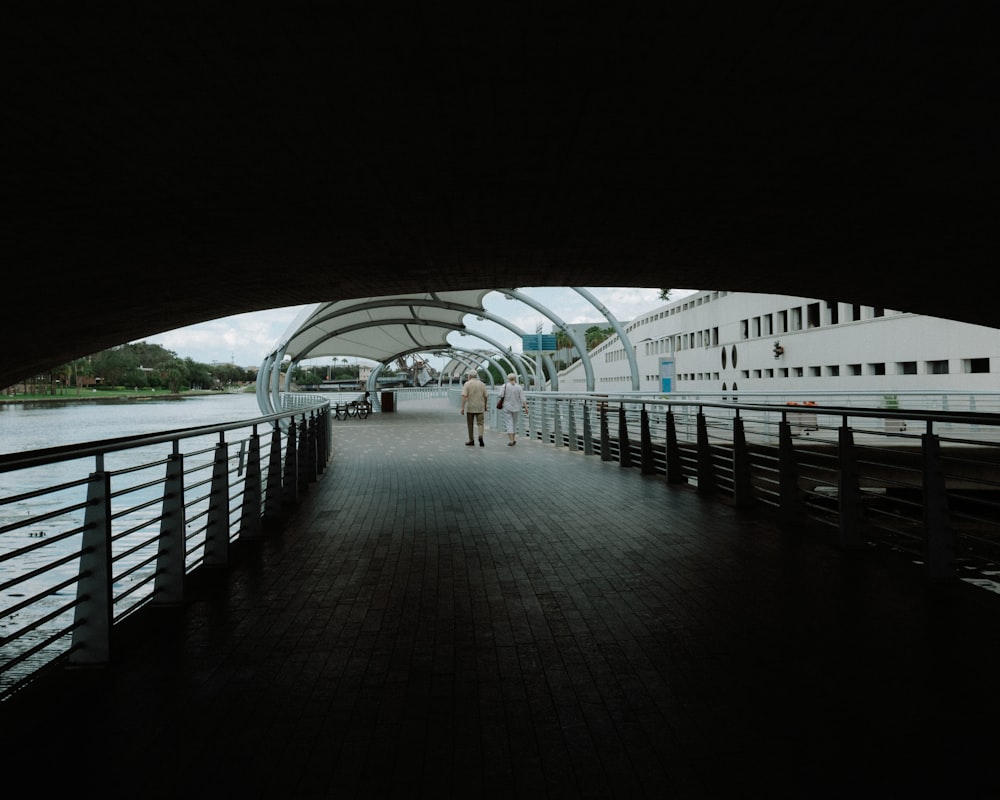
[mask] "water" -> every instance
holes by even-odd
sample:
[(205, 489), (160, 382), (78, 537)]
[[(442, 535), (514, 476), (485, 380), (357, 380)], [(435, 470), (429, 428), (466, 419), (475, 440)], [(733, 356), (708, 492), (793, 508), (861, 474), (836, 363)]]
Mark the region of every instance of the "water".
[[(73, 402), (19, 403), (0, 403), (0, 454), (28, 452), (44, 448), (201, 425), (208, 425), (262, 416), (254, 393), (227, 394), (177, 399)], [(4, 477), (0, 474), (0, 487)]]

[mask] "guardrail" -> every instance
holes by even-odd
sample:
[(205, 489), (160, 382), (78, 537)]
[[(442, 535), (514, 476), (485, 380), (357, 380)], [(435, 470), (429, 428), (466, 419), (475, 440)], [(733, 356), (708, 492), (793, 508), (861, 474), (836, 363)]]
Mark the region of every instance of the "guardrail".
[(287, 396), (282, 403), (292, 409), (249, 420), (0, 456), (4, 490), (0, 498), (0, 699), (4, 699), (46, 669), (57, 665), (98, 666), (110, 662), (113, 629), (141, 607), (181, 605), (187, 581), (195, 571), (226, 568), (233, 542), (259, 539), (266, 529), (275, 527), (304, 490), (323, 473), (330, 454), (330, 411), (326, 399)]
[(929, 580), (963, 579), (998, 592), (1000, 585), (1000, 414), (855, 408), (809, 404), (744, 404), (607, 395), (537, 393), (529, 393), (530, 415), (521, 415), (525, 435), (633, 468), (724, 497), (741, 509), (759, 505), (775, 508), (783, 521), (792, 524), (807, 518), (834, 529), (840, 545), (846, 548), (889, 547), (921, 565)]

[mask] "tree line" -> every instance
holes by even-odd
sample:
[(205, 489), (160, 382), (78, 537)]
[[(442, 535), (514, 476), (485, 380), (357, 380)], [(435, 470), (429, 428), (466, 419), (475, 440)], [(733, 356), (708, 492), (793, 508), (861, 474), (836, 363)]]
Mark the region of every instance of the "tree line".
[[(175, 393), (188, 390), (222, 390), (254, 383), (257, 370), (226, 363), (203, 364), (190, 358), (180, 358), (176, 353), (156, 344), (139, 342), (116, 346), (92, 355), (79, 358), (42, 373), (25, 378), (20, 385), (27, 394), (56, 394), (79, 393), (86, 389), (149, 389), (164, 390)], [(14, 387), (8, 387), (8, 393), (14, 393)]]

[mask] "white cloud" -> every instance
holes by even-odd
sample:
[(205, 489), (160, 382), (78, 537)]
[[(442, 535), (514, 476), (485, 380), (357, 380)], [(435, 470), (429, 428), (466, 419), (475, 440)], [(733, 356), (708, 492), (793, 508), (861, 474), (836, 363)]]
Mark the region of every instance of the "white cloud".
[(229, 362), (246, 367), (256, 367), (298, 314), (303, 306), (295, 306), (241, 314), (201, 323), (148, 337), (142, 340), (154, 344), (158, 344), (175, 353), (181, 358), (190, 358), (198, 363)]

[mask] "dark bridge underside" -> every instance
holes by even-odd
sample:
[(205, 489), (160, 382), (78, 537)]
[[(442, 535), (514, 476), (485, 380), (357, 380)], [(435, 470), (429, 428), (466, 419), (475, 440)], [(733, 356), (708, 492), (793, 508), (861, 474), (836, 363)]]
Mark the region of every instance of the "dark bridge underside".
[(337, 12), (251, 13), (201, 8), (190, 16), (165, 4), (119, 17), (89, 9), (4, 11), (3, 185), (4, 341), (0, 385), (80, 355), (182, 325), (256, 309), (394, 292), (541, 285), (692, 287), (798, 294), (869, 303), (985, 324), (998, 323), (990, 289), (997, 264), (995, 23), (989, 4), (756, 4), (664, 3), (648, 14), (613, 4), (588, 16), (574, 8), (510, 13), (505, 5), (469, 4), (447, 13), (411, 8), (380, 16), (364, 4), (332, 4)]

